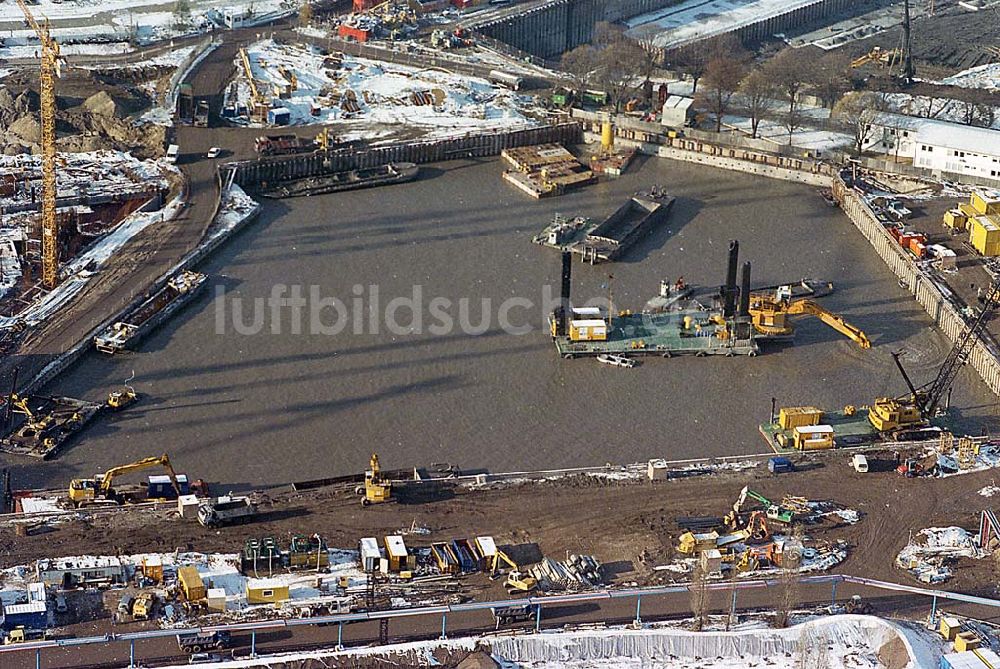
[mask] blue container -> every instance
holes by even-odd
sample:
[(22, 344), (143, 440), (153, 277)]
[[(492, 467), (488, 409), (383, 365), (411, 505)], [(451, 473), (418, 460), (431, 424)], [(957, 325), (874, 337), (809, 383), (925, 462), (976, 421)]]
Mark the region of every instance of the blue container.
[(768, 470), (772, 473), (779, 473), (790, 472), (794, 470), (792, 463), (788, 458), (782, 457), (773, 457), (768, 460)]
[(47, 603), (38, 601), (25, 604), (7, 605), (3, 606), (3, 628), (9, 631), (22, 625), (25, 629), (44, 630), (48, 623)]
[[(177, 499), (177, 493), (169, 477), (165, 475), (155, 475), (149, 477), (147, 487), (147, 496), (152, 499)], [(189, 483), (185, 474), (178, 474), (177, 479), (182, 495), (187, 495), (190, 491)]]

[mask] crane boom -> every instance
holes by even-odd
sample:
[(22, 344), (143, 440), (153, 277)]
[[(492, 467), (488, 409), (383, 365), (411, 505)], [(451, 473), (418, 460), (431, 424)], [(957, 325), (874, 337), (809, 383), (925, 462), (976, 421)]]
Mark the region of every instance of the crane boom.
[(806, 314), (813, 316), (858, 344), (862, 349), (871, 348), (871, 343), (863, 331), (849, 323), (842, 317), (830, 312), (811, 299), (801, 299), (790, 301), (786, 298), (774, 297), (762, 294), (752, 294), (749, 310), (755, 330), (764, 334), (784, 336), (792, 334), (794, 330), (789, 320), (790, 316)]
[(54, 289), (58, 282), (58, 225), (56, 215), (57, 184), (56, 179), (57, 160), (56, 139), (56, 110), (55, 79), (59, 74), (60, 53), (58, 43), (51, 37), (48, 19), (42, 24), (38, 23), (24, 0), (16, 0), (28, 24), (37, 35), (41, 44), (40, 75), (39, 79), (40, 95), (41, 137), (43, 177), (42, 211), (42, 284), (47, 289)]
[(933, 416), (943, 395), (953, 383), (961, 367), (966, 361), (973, 347), (992, 316), (993, 311), (1000, 303), (1000, 280), (992, 284), (986, 296), (981, 310), (975, 320), (965, 328), (956, 341), (942, 365), (936, 378), (928, 385), (926, 390), (919, 398), (921, 412), (926, 417)]

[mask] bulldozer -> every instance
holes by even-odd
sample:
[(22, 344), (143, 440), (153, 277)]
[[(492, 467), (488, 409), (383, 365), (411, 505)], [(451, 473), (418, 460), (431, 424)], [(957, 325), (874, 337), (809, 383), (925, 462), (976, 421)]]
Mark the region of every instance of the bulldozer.
[(525, 575), (518, 571), (514, 570), (509, 572), (504, 585), (508, 595), (514, 595), (520, 593), (529, 593), (534, 592), (537, 588), (537, 582), (535, 578)]
[(120, 503), (121, 499), (116, 494), (112, 486), (114, 479), (119, 476), (132, 472), (158, 466), (164, 467), (178, 496), (182, 494), (179, 482), (167, 454), (156, 457), (150, 457), (131, 463), (114, 467), (90, 479), (73, 479), (69, 485), (68, 496), (73, 505), (77, 507), (97, 503)]
[(119, 411), (133, 404), (138, 401), (138, 395), (130, 382), (134, 379), (135, 375), (134, 370), (120, 389), (109, 393), (106, 402), (107, 407), (113, 411)]
[(355, 490), (356, 494), (362, 495), (361, 506), (389, 502), (392, 498), (392, 483), (382, 477), (378, 455), (373, 452), (370, 459), (370, 467), (365, 473), (364, 486), (358, 486)]

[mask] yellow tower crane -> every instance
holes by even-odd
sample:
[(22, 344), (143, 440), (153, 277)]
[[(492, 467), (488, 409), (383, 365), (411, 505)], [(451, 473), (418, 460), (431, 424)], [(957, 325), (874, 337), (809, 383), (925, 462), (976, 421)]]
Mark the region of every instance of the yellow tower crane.
[(16, 0), (28, 24), (38, 36), (41, 46), (40, 71), (40, 94), (41, 140), (43, 163), (42, 232), (42, 284), (47, 289), (54, 289), (58, 282), (58, 225), (56, 217), (56, 199), (57, 195), (56, 176), (57, 163), (56, 138), (56, 117), (55, 77), (60, 76), (60, 53), (58, 44), (51, 36), (49, 22), (47, 18), (39, 25), (24, 0)]

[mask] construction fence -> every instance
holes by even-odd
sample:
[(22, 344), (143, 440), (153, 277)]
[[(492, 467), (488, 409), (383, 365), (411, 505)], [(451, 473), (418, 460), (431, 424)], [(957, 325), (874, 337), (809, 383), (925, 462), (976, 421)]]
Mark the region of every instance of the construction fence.
[[(860, 194), (850, 187), (839, 176), (834, 179), (834, 192), (844, 211), (856, 227), (868, 240), (879, 255), (900, 280), (900, 284), (912, 294), (950, 341), (955, 342), (968, 327), (966, 321), (955, 306), (931, 277), (920, 272), (914, 262), (890, 235)], [(1000, 394), (1000, 350), (988, 336), (978, 338), (968, 357), (967, 364), (977, 371), (993, 393)]]
[(369, 168), (396, 162), (429, 163), (463, 158), (493, 156), (508, 148), (548, 143), (578, 143), (582, 138), (582, 128), (579, 123), (569, 122), (527, 129), (477, 134), (456, 138), (430, 141), (401, 143), (361, 150), (343, 149), (233, 163), (226, 167), (233, 182), (248, 190), (293, 179), (312, 177), (355, 169)]

